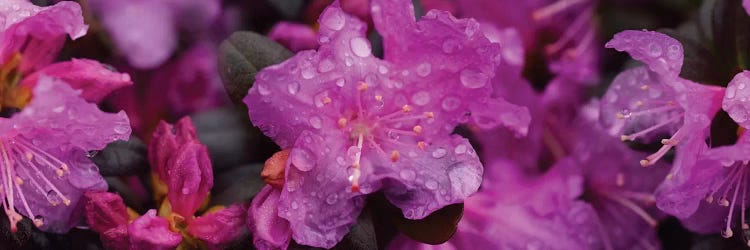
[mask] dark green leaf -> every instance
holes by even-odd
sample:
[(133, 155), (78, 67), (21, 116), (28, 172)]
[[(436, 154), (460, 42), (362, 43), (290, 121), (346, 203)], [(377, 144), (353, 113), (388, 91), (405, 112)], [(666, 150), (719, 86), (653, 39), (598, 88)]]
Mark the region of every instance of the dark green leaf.
[(257, 143), (252, 143), (252, 139), (261, 135), (259, 134), (252, 134), (252, 130), (249, 127), (250, 122), (247, 120), (247, 116), (234, 109), (228, 108), (222, 108), (198, 113), (192, 116), (200, 141), (207, 146), (215, 173), (224, 169), (251, 163), (251, 152), (257, 152)]
[(420, 220), (411, 220), (401, 217), (394, 217), (394, 224), (403, 234), (417, 241), (434, 245), (441, 244), (447, 241), (452, 237), (456, 230), (463, 213), (463, 203), (458, 204), (452, 204), (434, 212), (425, 218)]
[(293, 54), (281, 45), (259, 34), (247, 31), (240, 31), (232, 34), (229, 38), (222, 42), (220, 49), (219, 61), (220, 65), (220, 74), (227, 92), (234, 103), (239, 106), (244, 106), (242, 99), (247, 95), (248, 89), (252, 86), (257, 72), (265, 67), (279, 63), (291, 57)]
[(349, 233), (345, 236), (343, 240), (336, 245), (333, 249), (348, 250), (362, 250), (377, 249), (378, 247), (377, 239), (373, 222), (373, 216), (368, 207), (366, 207), (359, 216), (356, 224), (351, 229)]
[(214, 205), (218, 204), (225, 205), (241, 202), (247, 202), (258, 193), (265, 184), (261, 178), (260, 173), (263, 167), (263, 164), (255, 164), (251, 165), (246, 165), (227, 170), (215, 176), (211, 202)]
[(129, 141), (116, 141), (107, 145), (107, 147), (94, 155), (92, 159), (99, 169), (101, 174), (104, 176), (113, 176), (132, 175), (144, 172), (148, 169), (147, 148), (137, 137), (131, 137)]

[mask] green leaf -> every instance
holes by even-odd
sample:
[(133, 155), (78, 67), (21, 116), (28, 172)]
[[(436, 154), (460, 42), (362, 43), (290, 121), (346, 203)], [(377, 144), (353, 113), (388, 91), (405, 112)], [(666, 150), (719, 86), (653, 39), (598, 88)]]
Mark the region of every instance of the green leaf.
[(462, 216), (464, 207), (463, 203), (447, 205), (441, 209), (434, 212), (423, 219), (419, 220), (411, 220), (407, 219), (402, 216), (394, 217), (394, 225), (398, 228), (400, 232), (412, 239), (421, 242), (434, 245), (441, 244), (449, 240), (453, 235)]
[(116, 141), (107, 145), (104, 149), (95, 154), (92, 159), (94, 163), (98, 166), (100, 173), (104, 176), (113, 176), (132, 175), (145, 172), (148, 169), (147, 150), (146, 146), (137, 137), (131, 137), (129, 141)]
[(242, 100), (254, 82), (256, 73), (265, 67), (280, 63), (294, 55), (281, 45), (257, 33), (246, 31), (240, 31), (234, 33), (221, 44), (219, 58), (220, 74), (227, 92), (233, 102), (240, 107), (244, 107)]

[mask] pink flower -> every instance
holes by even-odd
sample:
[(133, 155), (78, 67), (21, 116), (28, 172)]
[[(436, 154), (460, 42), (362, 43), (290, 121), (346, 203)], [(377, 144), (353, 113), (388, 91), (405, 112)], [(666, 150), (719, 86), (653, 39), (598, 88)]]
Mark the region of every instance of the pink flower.
[(460, 122), (486, 128), (504, 125), (523, 135), (529, 120), (527, 110), (491, 96), (493, 78), (501, 58), (499, 45), (491, 43), (479, 29), (479, 24), (470, 19), (457, 19), (442, 11), (431, 11), (416, 23), (411, 2), (403, 0), (380, 0), (372, 2), (372, 14), (375, 26), (384, 38), (385, 60), (374, 57), (365, 36), (366, 24), (342, 11), (336, 2), (321, 14), (319, 41), (321, 45), (317, 51), (303, 51), (283, 63), (269, 67), (258, 73), (256, 81), (245, 99), (252, 122), (283, 148), (291, 149), (285, 173), (286, 180), (278, 201), (278, 216), (289, 221), (293, 239), (302, 244), (320, 247), (332, 247), (346, 234), (360, 212), (366, 194), (382, 190), (393, 204), (401, 208), (407, 218), (419, 219), (448, 204), (458, 203), (476, 191), (481, 181), (482, 166), (474, 150), (467, 140), (451, 133)]

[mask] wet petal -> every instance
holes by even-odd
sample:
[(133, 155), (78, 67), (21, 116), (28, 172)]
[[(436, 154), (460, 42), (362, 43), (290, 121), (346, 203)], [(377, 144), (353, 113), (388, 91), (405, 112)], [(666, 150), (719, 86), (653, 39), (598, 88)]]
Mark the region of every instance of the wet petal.
[(149, 143), (148, 150), (149, 163), (161, 179), (162, 181), (166, 181), (168, 174), (167, 172), (169, 159), (178, 153), (179, 148), (183, 145), (197, 142), (197, 137), (196, 130), (191, 119), (186, 117), (187, 118), (180, 119), (174, 126), (163, 121), (159, 122), (152, 135), (152, 139)]
[(737, 74), (728, 85), (722, 103), (722, 109), (727, 112), (734, 121), (742, 127), (746, 128), (750, 128), (750, 100), (747, 99), (750, 98), (750, 75), (750, 71), (744, 71)]
[(188, 226), (187, 231), (193, 236), (209, 244), (211, 249), (222, 249), (221, 247), (233, 241), (246, 232), (245, 223), (245, 219), (247, 215), (247, 207), (240, 205), (233, 205), (213, 213), (205, 214), (192, 221)]
[(313, 49), (317, 49), (319, 45), (317, 38), (317, 34), (309, 25), (287, 22), (280, 22), (275, 24), (267, 36), (277, 42), (278, 42), (288, 49), (294, 52)]
[(82, 90), (81, 97), (87, 101), (97, 103), (106, 97), (113, 91), (123, 87), (132, 85), (133, 83), (129, 75), (125, 73), (120, 73), (113, 71), (106, 66), (97, 61), (86, 59), (72, 59), (72, 61), (57, 63), (52, 64), (43, 68), (24, 78), (21, 85), (33, 88), (39, 80), (39, 77), (43, 75), (59, 79), (71, 85), (73, 89)]
[(291, 231), (289, 227), (289, 222), (283, 218), (279, 217), (278, 213), (279, 199), (281, 191), (270, 186), (266, 185), (255, 197), (247, 214), (247, 225), (251, 232), (256, 248), (263, 250), (268, 249), (283, 249), (287, 248), (291, 239)]
[(206, 146), (196, 143), (191, 143), (181, 146), (170, 158), (167, 163), (167, 167), (166, 171), (167, 175), (165, 181), (168, 187), (168, 191), (167, 196), (170, 202), (173, 211), (187, 218), (194, 214), (204, 201), (213, 185), (213, 177), (211, 164)]
[(126, 250), (130, 249), (130, 245), (128, 233), (128, 225), (124, 224), (108, 230), (100, 234), (100, 238), (102, 242), (102, 244), (105, 249), (118, 250)]
[(48, 7), (38, 7), (27, 1), (14, 0), (0, 2), (0, 44), (4, 44), (0, 49), (0, 60), (6, 61), (15, 53), (23, 54), (21, 70), (25, 73), (41, 68), (52, 62), (65, 41), (66, 34), (72, 38), (76, 39), (86, 34), (88, 27), (84, 22), (80, 5), (74, 2), (63, 1)]
[(131, 249), (148, 249), (163, 250), (174, 249), (179, 245), (182, 240), (182, 238), (180, 234), (170, 231), (169, 227), (169, 223), (166, 219), (156, 216), (156, 210), (151, 209), (145, 214), (131, 222), (128, 227), (128, 231), (130, 246)]
[(664, 34), (652, 31), (645, 31), (627, 30), (615, 34), (614, 38), (605, 45), (608, 48), (613, 48), (619, 51), (628, 52), (631, 57), (644, 63), (653, 71), (661, 75), (669, 77), (677, 77), (681, 70), (684, 55), (682, 45), (679, 41)]
[(127, 225), (128, 219), (127, 209), (122, 199), (119, 195), (113, 193), (94, 191), (89, 191), (84, 194), (84, 201), (86, 221), (91, 228), (95, 231), (101, 233), (122, 225)]

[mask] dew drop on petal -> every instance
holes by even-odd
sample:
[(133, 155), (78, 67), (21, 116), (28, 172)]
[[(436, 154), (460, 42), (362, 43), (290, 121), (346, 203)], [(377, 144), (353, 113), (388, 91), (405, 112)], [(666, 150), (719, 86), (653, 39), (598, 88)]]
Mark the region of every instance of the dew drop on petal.
[(416, 174), (414, 171), (407, 169), (401, 170), (399, 174), (402, 179), (408, 181), (414, 180), (416, 176)]
[(725, 98), (730, 99), (734, 98), (736, 94), (736, 89), (734, 85), (731, 85), (727, 87), (725, 95)]
[(418, 76), (424, 77), (428, 76), (431, 72), (431, 64), (427, 63), (422, 63), (417, 67), (416, 71)]
[(388, 73), (388, 68), (382, 65), (381, 64), (378, 68), (379, 73), (384, 74)]
[(306, 79), (310, 79), (314, 77), (315, 75), (315, 73), (313, 69), (308, 67), (302, 69), (301, 74), (302, 78)]
[(331, 194), (327, 196), (326, 201), (327, 204), (331, 205), (335, 204), (338, 200), (338, 196), (335, 194)]
[(291, 208), (296, 210), (297, 208), (298, 210), (299, 206), (297, 202), (295, 201), (294, 200), (291, 204)]
[(339, 78), (341, 79), (336, 80), (335, 84), (339, 87), (343, 87), (345, 84), (345, 80), (343, 78)]
[(438, 183), (434, 180), (429, 180), (425, 182), (425, 187), (430, 190), (436, 190), (438, 187)]
[(49, 190), (46, 195), (46, 198), (49, 203), (53, 205), (53, 206), (61, 203), (61, 199), (57, 193), (52, 190)]
[(309, 121), (310, 125), (314, 128), (316, 129), (320, 129), (322, 126), (322, 122), (321, 118), (317, 116), (314, 116), (309, 119)]
[(460, 44), (456, 41), (452, 39), (448, 39), (450, 40), (446, 40), (442, 45), (442, 51), (449, 54), (454, 52), (459, 45)]
[(270, 94), (270, 89), (269, 89), (264, 85), (266, 84), (256, 84), (257, 88), (259, 94), (264, 96)]
[(325, 17), (324, 15), (321, 19), (321, 23), (327, 27), (333, 30), (341, 30), (344, 26), (346, 21), (343, 15), (340, 11), (327, 11)]
[(673, 45), (668, 46), (667, 51), (667, 57), (673, 60), (678, 59), (681, 53), (680, 48), (680, 46), (676, 45), (673, 44)]
[(295, 148), (297, 149), (292, 150), (290, 157), (291, 163), (298, 169), (302, 171), (307, 171), (311, 170), (314, 166), (314, 162), (312, 158), (311, 154), (308, 150), (300, 148)]
[(662, 49), (658, 44), (654, 43), (650, 43), (648, 46), (648, 52), (649, 56), (653, 57), (657, 57), (662, 55)]
[(438, 148), (432, 152), (432, 156), (435, 158), (441, 158), (447, 155), (447, 150), (443, 148)]
[(350, 45), (353, 53), (358, 56), (361, 57), (366, 57), (370, 55), (371, 51), (371, 49), (369, 43), (365, 38), (359, 37), (355, 37), (350, 40)]
[(451, 111), (455, 110), (460, 106), (461, 102), (458, 98), (454, 97), (447, 97), (445, 98), (444, 98), (441, 105), (444, 110), (447, 111)]
[(318, 71), (321, 73), (325, 73), (330, 71), (334, 69), (335, 65), (334, 64), (331, 60), (327, 59), (322, 61), (321, 61), (318, 66)]
[(294, 95), (299, 92), (300, 87), (300, 83), (298, 82), (292, 82), (288, 84), (287, 89), (290, 94)]
[(456, 146), (454, 150), (455, 153), (458, 154), (462, 154), (466, 152), (467, 150), (467, 146), (463, 144), (459, 144), (461, 145)]
[(460, 74), (460, 80), (463, 86), (467, 88), (474, 89), (484, 87), (487, 83), (489, 79), (486, 75), (476, 70), (472, 69), (464, 69)]
[(415, 104), (421, 106), (423, 106), (429, 103), (430, 101), (430, 95), (428, 92), (424, 91), (420, 91), (412, 95), (411, 101)]

